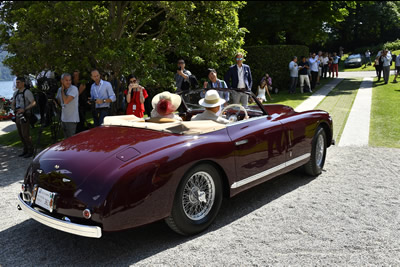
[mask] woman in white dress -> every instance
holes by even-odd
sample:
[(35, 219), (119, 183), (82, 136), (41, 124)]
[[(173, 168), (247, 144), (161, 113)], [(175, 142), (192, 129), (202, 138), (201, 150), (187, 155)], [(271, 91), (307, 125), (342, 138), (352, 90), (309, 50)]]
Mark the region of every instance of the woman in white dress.
[(272, 100), (272, 98), (270, 94), (268, 89), (267, 82), (265, 79), (263, 79), (258, 87), (257, 99), (261, 102), (267, 102), (265, 93), (267, 93), (270, 99)]

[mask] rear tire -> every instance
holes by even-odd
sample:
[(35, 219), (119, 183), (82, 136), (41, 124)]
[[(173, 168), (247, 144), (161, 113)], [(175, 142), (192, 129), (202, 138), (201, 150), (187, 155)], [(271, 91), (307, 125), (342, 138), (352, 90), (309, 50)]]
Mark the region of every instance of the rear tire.
[(305, 172), (310, 175), (313, 176), (318, 176), (322, 171), (325, 162), (327, 146), (327, 141), (326, 134), (323, 128), (319, 127), (316, 132), (316, 133), (313, 138), (312, 143), (312, 149), (311, 154), (310, 161), (304, 165)]
[(217, 215), (221, 205), (223, 196), (222, 193), (222, 186), (220, 176), (217, 170), (209, 164), (202, 164), (195, 167), (186, 174), (180, 183), (175, 196), (174, 202), (170, 216), (165, 219), (166, 222), (172, 230), (182, 235), (191, 235), (196, 234), (206, 229), (213, 221)]

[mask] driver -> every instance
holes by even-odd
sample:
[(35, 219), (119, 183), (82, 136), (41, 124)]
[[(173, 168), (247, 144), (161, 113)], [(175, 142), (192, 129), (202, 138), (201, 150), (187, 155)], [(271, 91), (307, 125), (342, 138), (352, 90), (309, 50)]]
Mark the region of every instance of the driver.
[(220, 106), (226, 102), (224, 99), (220, 98), (220, 96), (216, 90), (208, 90), (205, 95), (204, 99), (199, 100), (199, 104), (204, 107), (205, 107), (205, 111), (202, 113), (197, 115), (191, 119), (192, 121), (199, 120), (211, 120), (215, 121), (219, 123), (227, 124), (231, 122), (230, 121), (219, 116), (217, 114), (220, 109)]

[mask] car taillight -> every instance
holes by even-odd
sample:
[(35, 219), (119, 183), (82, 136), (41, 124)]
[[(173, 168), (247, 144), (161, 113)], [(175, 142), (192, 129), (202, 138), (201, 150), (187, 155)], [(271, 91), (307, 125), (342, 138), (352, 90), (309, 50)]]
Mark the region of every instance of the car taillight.
[(35, 184), (32, 192), (32, 204), (36, 199), (37, 192), (38, 190), (38, 186), (36, 185)]
[(83, 217), (87, 219), (90, 219), (91, 217), (91, 211), (89, 209), (85, 209), (83, 212)]

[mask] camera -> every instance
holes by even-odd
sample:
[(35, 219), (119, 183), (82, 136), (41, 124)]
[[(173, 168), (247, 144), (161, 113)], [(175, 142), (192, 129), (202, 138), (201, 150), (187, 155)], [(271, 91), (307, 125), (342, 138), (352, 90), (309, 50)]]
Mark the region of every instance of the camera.
[(23, 113), (20, 113), (16, 115), (17, 119), (18, 117), (19, 119), (22, 123), (26, 123), (27, 121)]

